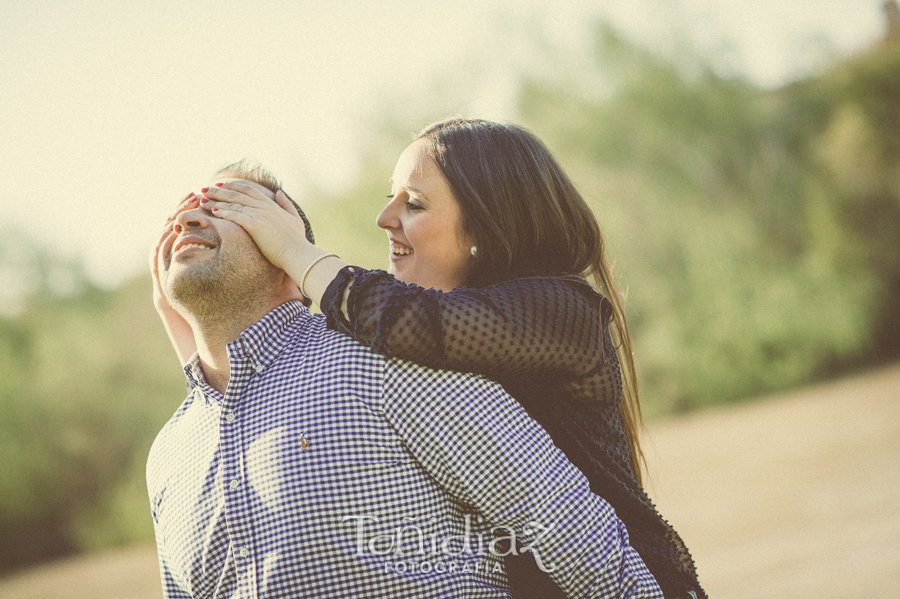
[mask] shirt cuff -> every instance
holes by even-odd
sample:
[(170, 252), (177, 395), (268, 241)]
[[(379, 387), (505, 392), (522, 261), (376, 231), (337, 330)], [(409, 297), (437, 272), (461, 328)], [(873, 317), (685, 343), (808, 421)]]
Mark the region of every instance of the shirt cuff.
[(336, 324), (337, 320), (340, 315), (340, 308), (344, 291), (349, 283), (353, 278), (355, 270), (362, 270), (356, 266), (348, 265), (339, 271), (339, 272), (328, 286), (323, 294), (319, 308), (327, 316), (329, 328), (333, 328), (332, 321)]

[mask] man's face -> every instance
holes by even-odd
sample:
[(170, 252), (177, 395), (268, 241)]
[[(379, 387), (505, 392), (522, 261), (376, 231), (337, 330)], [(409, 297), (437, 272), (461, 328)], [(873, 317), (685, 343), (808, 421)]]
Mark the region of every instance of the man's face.
[[(281, 272), (264, 257), (248, 233), (237, 224), (213, 216), (207, 211), (196, 205), (182, 210), (175, 218), (173, 232), (160, 248), (158, 266), (161, 285), (169, 302), (180, 311), (185, 310), (197, 316), (216, 315), (216, 310), (243, 303), (265, 292)], [(250, 181), (243, 181), (271, 195), (270, 191)]]

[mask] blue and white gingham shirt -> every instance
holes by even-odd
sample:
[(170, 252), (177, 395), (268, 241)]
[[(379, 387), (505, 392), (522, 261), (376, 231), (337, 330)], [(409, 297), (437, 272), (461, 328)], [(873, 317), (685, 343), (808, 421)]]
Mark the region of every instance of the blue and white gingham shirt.
[(383, 357), (347, 337), (327, 329), (322, 316), (312, 314), (298, 302), (285, 303), (272, 311), (228, 346), (232, 376), (224, 397), (206, 384), (196, 357), (185, 369), (195, 388), (159, 434), (150, 452), (147, 475), (165, 598), (399, 597), (508, 597), (501, 545), (492, 543), (493, 536), (511, 538), (534, 548), (553, 579), (572, 597), (663, 597), (655, 581), (629, 543), (625, 528), (605, 501), (589, 492), (587, 481), (553, 445), (547, 434), (497, 384), (464, 374), (435, 371)]

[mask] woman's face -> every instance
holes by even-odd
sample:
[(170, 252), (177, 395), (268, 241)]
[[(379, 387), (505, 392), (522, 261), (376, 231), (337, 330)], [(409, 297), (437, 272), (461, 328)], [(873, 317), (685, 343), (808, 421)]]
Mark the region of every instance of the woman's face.
[(391, 194), (389, 202), (376, 219), (378, 226), (386, 230), (389, 241), (389, 272), (401, 281), (425, 287), (448, 291), (462, 284), (474, 260), (470, 250), (471, 244), (461, 232), (459, 207), (438, 167), (428, 154), (424, 140), (417, 140), (401, 154), (391, 178)]

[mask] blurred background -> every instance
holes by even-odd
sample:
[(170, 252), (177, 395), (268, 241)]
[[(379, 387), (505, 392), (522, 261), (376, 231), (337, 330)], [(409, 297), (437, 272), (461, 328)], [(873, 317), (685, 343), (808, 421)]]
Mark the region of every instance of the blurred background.
[[(386, 267), (387, 243), (373, 221), (384, 201), (393, 165), (414, 132), (436, 119), (456, 115), (514, 121), (533, 129), (560, 159), (599, 216), (626, 296), (646, 417), (653, 423), (691, 423), (688, 414), (722, 413), (723, 407), (896, 363), (900, 356), (900, 9), (884, 0), (819, 1), (661, 0), (544, 2), (507, 0), (325, 2), (144, 1), (3, 0), (0, 11), (0, 471), (0, 583), (52, 559), (153, 543), (143, 469), (153, 437), (183, 399), (184, 378), (151, 304), (146, 261), (166, 215), (185, 193), (201, 188), (219, 167), (244, 157), (267, 165), (308, 212), (319, 244), (366, 268)], [(673, 509), (690, 522), (690, 505)], [(800, 420), (817, 411), (812, 397)]]

